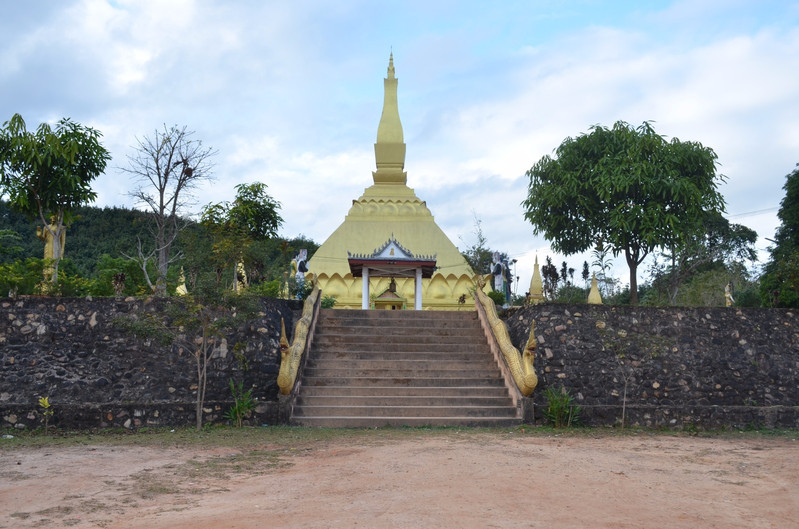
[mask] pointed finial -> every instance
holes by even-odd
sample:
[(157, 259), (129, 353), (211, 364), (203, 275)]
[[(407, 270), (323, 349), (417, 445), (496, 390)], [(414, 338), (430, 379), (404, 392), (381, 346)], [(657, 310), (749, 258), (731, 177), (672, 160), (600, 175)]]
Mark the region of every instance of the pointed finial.
[(395, 71), (393, 63), (393, 52), (394, 51), (390, 52), (390, 56), (388, 69), (387, 71), (388, 79), (394, 79), (395, 77)]
[(378, 127), (377, 138), (375, 145), (375, 157), (377, 169), (373, 174), (375, 184), (406, 184), (407, 176), (404, 171), (405, 149), (402, 127), (399, 115), (397, 99), (397, 89), (398, 81), (395, 75), (392, 50), (390, 54), (387, 76), (384, 80), (384, 100), (383, 109)]

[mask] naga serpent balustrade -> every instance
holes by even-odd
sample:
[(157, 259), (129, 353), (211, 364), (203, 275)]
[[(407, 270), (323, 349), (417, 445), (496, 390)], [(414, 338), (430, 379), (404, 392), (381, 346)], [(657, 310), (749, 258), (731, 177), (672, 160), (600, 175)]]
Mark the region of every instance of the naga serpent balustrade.
[(506, 363), (517, 386), (523, 395), (529, 397), (537, 385), (538, 379), (534, 369), (534, 356), (536, 347), (535, 332), (535, 321), (531, 323), (530, 334), (522, 354), (514, 347), (508, 333), (507, 328), (497, 315), (494, 301), (487, 296), (483, 290), (485, 283), (484, 278), (478, 277), (475, 297), (484, 310), (490, 328), (502, 353)]
[(290, 394), (295, 383), (303, 353), (306, 348), (310, 327), (313, 320), (315, 306), (320, 294), (320, 290), (314, 277), (314, 288), (304, 302), (302, 316), (295, 326), (293, 340), (290, 346), (286, 337), (285, 324), (281, 317), (281, 336), (280, 341), (281, 363), (277, 380), (280, 391), (284, 396)]

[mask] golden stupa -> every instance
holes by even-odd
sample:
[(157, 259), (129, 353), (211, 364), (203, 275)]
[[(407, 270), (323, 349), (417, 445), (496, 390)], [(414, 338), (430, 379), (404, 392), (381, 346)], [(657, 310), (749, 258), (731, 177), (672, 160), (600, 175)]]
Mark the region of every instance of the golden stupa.
[[(361, 197), (355, 200), (343, 222), (318, 249), (309, 262), (309, 274), (317, 274), (320, 287), (325, 295), (336, 296), (336, 308), (349, 308), (380, 307), (379, 298), (391, 287), (398, 297), (408, 301), (407, 308), (421, 307), (425, 310), (450, 310), (473, 306), (470, 290), (474, 288), (473, 271), (457, 248), (437, 225), (425, 202), (419, 199), (413, 190), (406, 185), (407, 177), (404, 167), (406, 147), (399, 115), (397, 99), (397, 86), (392, 53), (389, 60), (387, 77), (384, 81), (384, 104), (374, 147), (377, 170), (372, 173), (374, 184), (366, 189)], [(390, 242), (398, 245), (415, 256), (435, 257), (435, 269), (431, 275), (403, 277), (386, 271), (383, 277), (371, 276), (365, 288), (357, 271), (354, 276), (349, 257), (354, 255), (367, 256), (376, 254)], [(421, 305), (417, 301), (417, 290), (422, 292)], [(365, 300), (365, 294), (371, 298), (371, 302)], [(421, 287), (416, 286), (416, 281), (421, 281)]]

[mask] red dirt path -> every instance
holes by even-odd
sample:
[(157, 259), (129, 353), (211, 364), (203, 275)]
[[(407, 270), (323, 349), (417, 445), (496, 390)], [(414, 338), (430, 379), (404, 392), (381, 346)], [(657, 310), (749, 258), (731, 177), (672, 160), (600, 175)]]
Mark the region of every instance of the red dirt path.
[(785, 438), (734, 439), (649, 436), (583, 438), (463, 434), (454, 431), (432, 436), (404, 436), (377, 441), (344, 438), (291, 448), (268, 446), (254, 448), (180, 449), (104, 446), (0, 449), (0, 528), (60, 527), (134, 529), (270, 528), (275, 527), (330, 528), (593, 528), (745, 529), (799, 527), (799, 442)]

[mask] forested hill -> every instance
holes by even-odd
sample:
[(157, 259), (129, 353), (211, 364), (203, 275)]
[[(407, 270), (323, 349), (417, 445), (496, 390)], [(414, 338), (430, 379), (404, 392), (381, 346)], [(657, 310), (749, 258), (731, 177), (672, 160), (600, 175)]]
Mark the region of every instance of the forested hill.
[[(84, 207), (76, 209), (77, 218), (67, 232), (65, 247), (65, 258), (72, 262), (83, 277), (93, 276), (98, 259), (104, 254), (114, 257), (123, 257), (123, 254), (134, 255), (136, 251), (137, 236), (147, 237), (147, 215), (143, 212), (130, 209), (114, 207), (110, 208)], [(22, 214), (12, 211), (6, 202), (0, 200), (0, 229), (11, 230), (19, 235), (21, 240), (15, 244), (22, 249), (8, 254), (0, 253), (0, 263), (31, 257), (43, 258), (43, 242), (36, 237), (36, 228), (41, 225), (38, 221), (34, 221)]]
[[(107, 208), (83, 207), (76, 210), (77, 218), (67, 231), (65, 246), (65, 260), (60, 268), (69, 274), (76, 273), (85, 278), (97, 277), (98, 264), (104, 254), (112, 258), (122, 258), (136, 255), (139, 237), (146, 253), (153, 247), (153, 239), (150, 233), (148, 212), (116, 207)], [(309, 259), (319, 246), (313, 241), (300, 235), (290, 239), (277, 237), (256, 241), (248, 246), (243, 257), (247, 275), (251, 282), (269, 281), (283, 278), (289, 267), (290, 261), (300, 249), (307, 249)], [(39, 223), (11, 210), (7, 203), (0, 201), (0, 265), (26, 259), (43, 257), (44, 243), (36, 237), (36, 229)], [(184, 256), (188, 259), (201, 259), (207, 266), (221, 266), (209, 259), (212, 242), (210, 234), (199, 224), (187, 220), (187, 226), (176, 241), (172, 249), (172, 256)], [(184, 259), (174, 264), (179, 268), (184, 264)], [(20, 236), (17, 241), (13, 234)]]

